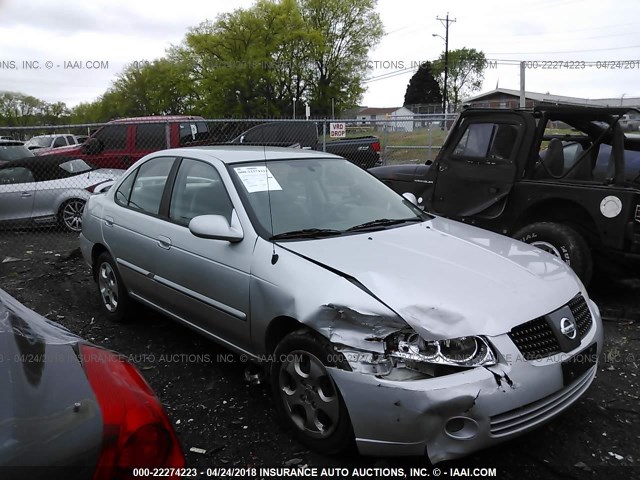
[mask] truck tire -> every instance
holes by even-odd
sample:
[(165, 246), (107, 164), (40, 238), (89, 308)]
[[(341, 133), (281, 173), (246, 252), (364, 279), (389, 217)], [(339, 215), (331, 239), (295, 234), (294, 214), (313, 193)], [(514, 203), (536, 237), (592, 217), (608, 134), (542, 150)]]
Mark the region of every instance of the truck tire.
[(586, 240), (574, 229), (564, 224), (548, 222), (537, 222), (524, 227), (516, 232), (513, 237), (518, 240), (537, 247), (560, 258), (571, 267), (586, 287), (592, 278), (593, 264), (591, 252)]

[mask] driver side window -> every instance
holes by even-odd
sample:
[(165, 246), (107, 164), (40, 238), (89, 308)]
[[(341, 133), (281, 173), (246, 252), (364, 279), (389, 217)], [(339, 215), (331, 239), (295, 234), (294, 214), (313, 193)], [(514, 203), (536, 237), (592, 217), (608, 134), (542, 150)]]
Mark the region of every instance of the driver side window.
[(508, 160), (513, 153), (518, 133), (518, 128), (514, 125), (490, 123), (470, 123), (465, 131), (453, 151), (453, 156), (472, 157), (477, 159), (496, 160)]

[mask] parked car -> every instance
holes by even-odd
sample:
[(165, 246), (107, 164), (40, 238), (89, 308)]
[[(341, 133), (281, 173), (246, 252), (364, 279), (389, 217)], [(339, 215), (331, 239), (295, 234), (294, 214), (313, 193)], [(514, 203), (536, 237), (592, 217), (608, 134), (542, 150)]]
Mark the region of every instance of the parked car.
[(640, 128), (640, 113), (629, 113), (623, 115), (619, 121), (621, 127), (625, 130), (637, 132)]
[(80, 244), (83, 256), (93, 270), (104, 313), (114, 321), (125, 321), (132, 301), (139, 301), (268, 368), (276, 407), (302, 444), (323, 453), (337, 453), (355, 442), (361, 453), (373, 455), (426, 455), (434, 462), (459, 457), (522, 434), (555, 417), (582, 396), (594, 378), (603, 341), (600, 314), (575, 274), (560, 260), (539, 249), (476, 227), (429, 215), (349, 161), (331, 154), (287, 148), (230, 146), (165, 150), (146, 156), (134, 165), (105, 194), (91, 197), (85, 209)]
[(98, 169), (84, 160), (55, 157), (47, 158), (31, 157), (0, 163), (0, 226), (11, 227), (57, 223), (62, 227), (70, 231), (79, 232), (81, 228), (82, 213), (85, 203), (91, 195), (98, 192), (103, 184), (120, 176), (125, 170), (107, 169)]
[(68, 157), (83, 159), (98, 167), (126, 169), (137, 160), (150, 153), (170, 147), (193, 145), (204, 142), (210, 137), (207, 125), (201, 117), (191, 116), (154, 116), (150, 117), (127, 118), (114, 120), (99, 128), (82, 144), (61, 148), (36, 150), (36, 155), (49, 157), (53, 156)]
[(28, 140), (25, 145), (28, 149), (33, 150), (45, 148), (54, 148), (65, 147), (71, 145), (78, 145), (74, 135), (68, 134), (57, 134), (55, 135), (47, 135), (35, 136)]
[(92, 479), (131, 478), (133, 468), (174, 468), (184, 471), (184, 456), (171, 424), (158, 398), (135, 367), (117, 354), (94, 345), (73, 334), (63, 327), (37, 314), (0, 289), (0, 352), (3, 392), (0, 405), (0, 468), (3, 478), (55, 478), (61, 470), (48, 471), (46, 477), (40, 475), (42, 471), (32, 467), (69, 467), (63, 478)]
[(0, 141), (3, 140), (11, 140), (9, 141), (16, 140), (12, 137), (10, 136), (0, 136)]
[(251, 128), (230, 142), (251, 145), (284, 146), (284, 147), (294, 145), (300, 148), (322, 151), (338, 155), (365, 169), (382, 165), (380, 153), (381, 147), (379, 139), (374, 136), (363, 136), (339, 140), (331, 140), (324, 142), (319, 138), (318, 126), (315, 122), (302, 121), (298, 122), (271, 122), (260, 124)]
[[(629, 109), (596, 107), (537, 107), (533, 112), (483, 109), (470, 109), (463, 111), (432, 165), (398, 165), (375, 168), (369, 171), (399, 193), (412, 192), (427, 211), (502, 233), (542, 248), (565, 260), (586, 284), (590, 283), (594, 266), (602, 273), (638, 273), (640, 262), (640, 137), (624, 135), (619, 120)], [(566, 132), (546, 131), (546, 126), (561, 121), (573, 130)]]
[(24, 146), (23, 142), (12, 140), (0, 140), (0, 162), (4, 162), (14, 160), (31, 157), (34, 157), (33, 153)]

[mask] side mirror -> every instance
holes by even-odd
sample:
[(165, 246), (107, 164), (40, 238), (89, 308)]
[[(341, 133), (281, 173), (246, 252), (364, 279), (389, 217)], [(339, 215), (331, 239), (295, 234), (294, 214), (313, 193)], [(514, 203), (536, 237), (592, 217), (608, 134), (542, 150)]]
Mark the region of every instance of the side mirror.
[(202, 215), (193, 218), (190, 222), (188, 227), (191, 233), (196, 237), (216, 240), (224, 240), (233, 243), (240, 242), (243, 238), (243, 232), (238, 222), (234, 222), (233, 228), (224, 216), (218, 215)]
[(401, 195), (404, 197), (404, 198), (416, 206), (418, 206), (418, 202), (417, 198), (414, 194), (409, 192), (406, 192)]
[(96, 138), (90, 137), (81, 145), (85, 153), (90, 154), (95, 154), (100, 153), (103, 149), (103, 145), (101, 141)]

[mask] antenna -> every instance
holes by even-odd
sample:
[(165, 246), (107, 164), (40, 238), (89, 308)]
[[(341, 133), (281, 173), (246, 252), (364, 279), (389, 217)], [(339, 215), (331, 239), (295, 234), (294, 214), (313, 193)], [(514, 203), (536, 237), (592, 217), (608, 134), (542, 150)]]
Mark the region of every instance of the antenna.
[[(269, 211), (271, 236), (272, 238), (274, 234), (273, 222), (272, 207), (270, 195), (269, 170), (268, 171), (266, 152), (266, 145), (264, 139), (264, 130), (263, 128), (262, 137), (263, 151), (263, 155), (265, 167), (265, 171), (267, 190)], [(278, 262), (279, 256), (275, 250), (275, 242), (271, 239), (272, 247), (272, 253), (271, 264), (274, 265)]]

